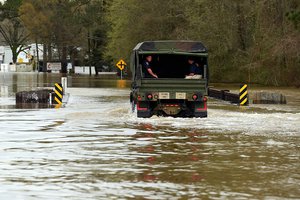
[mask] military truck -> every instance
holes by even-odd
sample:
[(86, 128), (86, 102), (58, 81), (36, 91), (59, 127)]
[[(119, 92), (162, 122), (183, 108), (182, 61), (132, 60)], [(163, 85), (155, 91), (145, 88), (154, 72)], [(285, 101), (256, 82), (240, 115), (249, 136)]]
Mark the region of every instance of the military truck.
[[(148, 118), (154, 115), (163, 116), (186, 117), (207, 117), (207, 103), (208, 81), (208, 64), (207, 60), (208, 54), (206, 47), (199, 41), (145, 41), (136, 45), (132, 52), (131, 57), (130, 66), (132, 74), (132, 83), (130, 96), (130, 100), (133, 111), (137, 108), (137, 117)], [(150, 64), (153, 72), (157, 74), (159, 78), (146, 78), (143, 72), (143, 68), (142, 63), (148, 55), (152, 55), (152, 61)], [(196, 79), (187, 77), (189, 70), (188, 61), (191, 57), (201, 69), (202, 73), (201, 76)]]

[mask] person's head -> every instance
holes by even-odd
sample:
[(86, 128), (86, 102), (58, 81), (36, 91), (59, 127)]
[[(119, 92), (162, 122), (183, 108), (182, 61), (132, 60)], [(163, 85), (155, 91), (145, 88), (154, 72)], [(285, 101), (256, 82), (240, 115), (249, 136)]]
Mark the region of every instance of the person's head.
[(195, 61), (191, 58), (188, 58), (188, 62), (189, 64), (193, 64), (194, 62)]
[(147, 55), (149, 56), (146, 56), (146, 60), (149, 62), (153, 61), (152, 60), (152, 56), (151, 55)]

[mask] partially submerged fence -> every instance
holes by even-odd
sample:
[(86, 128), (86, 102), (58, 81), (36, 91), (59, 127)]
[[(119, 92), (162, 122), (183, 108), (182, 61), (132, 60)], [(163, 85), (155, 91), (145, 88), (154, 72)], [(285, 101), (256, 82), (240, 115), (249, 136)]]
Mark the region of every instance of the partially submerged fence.
[(232, 93), (228, 90), (220, 90), (212, 88), (209, 88), (208, 91), (208, 96), (218, 99), (231, 102), (232, 103), (239, 104), (240, 102), (239, 94), (236, 94)]

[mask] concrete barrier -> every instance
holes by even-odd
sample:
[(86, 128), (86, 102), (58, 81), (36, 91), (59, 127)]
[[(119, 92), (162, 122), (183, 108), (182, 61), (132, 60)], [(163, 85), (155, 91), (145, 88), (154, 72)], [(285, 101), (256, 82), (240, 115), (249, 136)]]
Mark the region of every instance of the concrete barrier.
[(9, 72), (10, 70), (9, 69), (9, 65), (7, 64), (1, 64), (1, 69), (0, 67), (1, 72)]
[[(48, 89), (42, 89), (44, 90), (28, 91), (17, 92), (16, 95), (16, 104), (28, 104), (34, 103), (49, 104), (49, 99), (50, 93), (54, 94), (53, 90)], [(54, 96), (53, 94), (52, 96)]]
[(9, 66), (9, 70), (12, 72), (16, 72), (17, 70), (16, 64), (12, 64), (10, 65)]
[[(251, 102), (254, 104), (287, 104), (287, 101), (285, 96), (277, 92), (268, 92), (263, 91), (259, 92), (255, 92), (251, 93)], [(220, 90), (212, 88), (209, 88), (208, 91), (208, 96), (218, 99), (231, 102), (232, 103), (236, 104), (240, 104), (240, 98), (241, 98), (239, 94), (236, 94), (232, 93), (228, 90)], [(249, 102), (249, 97), (248, 100)]]
[(263, 91), (259, 92), (255, 92), (252, 97), (253, 103), (254, 104), (286, 104), (287, 102), (286, 97), (283, 95), (279, 93), (275, 92), (268, 92)]
[(8, 97), (9, 95), (8, 86), (2, 85), (1, 84), (0, 91), (0, 96), (3, 97)]
[(32, 72), (33, 70), (33, 66), (30, 64), (17, 64), (16, 67), (16, 72)]

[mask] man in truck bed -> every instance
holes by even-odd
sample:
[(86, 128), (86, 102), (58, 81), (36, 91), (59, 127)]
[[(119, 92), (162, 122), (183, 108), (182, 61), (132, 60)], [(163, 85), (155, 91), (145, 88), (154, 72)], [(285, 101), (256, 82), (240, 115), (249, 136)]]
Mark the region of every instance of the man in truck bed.
[(147, 58), (143, 61), (142, 65), (143, 69), (142, 68), (143, 73), (143, 77), (148, 78), (158, 78), (158, 77), (152, 70), (151, 65), (152, 57), (153, 56), (149, 55), (145, 57)]
[[(201, 42), (195, 41), (148, 41), (137, 44), (132, 53), (130, 62), (132, 74), (132, 85), (130, 98), (133, 108), (137, 107), (137, 117), (151, 117), (152, 115), (156, 115), (180, 117), (207, 117), (207, 96), (208, 79), (207, 50)], [(185, 79), (185, 76), (190, 73), (187, 61), (189, 57), (193, 57), (194, 61), (203, 65), (203, 75), (198, 79)], [(143, 76), (143, 62), (150, 54), (152, 58), (151, 68), (157, 75), (160, 78), (149, 78)]]
[(202, 73), (203, 75), (201, 67), (198, 62), (197, 64), (193, 58), (188, 58), (189, 70), (189, 74), (184, 78), (189, 79), (198, 79), (202, 78)]

